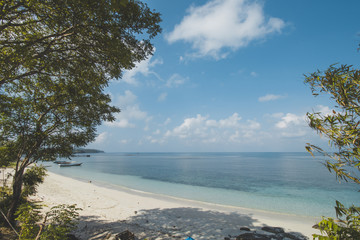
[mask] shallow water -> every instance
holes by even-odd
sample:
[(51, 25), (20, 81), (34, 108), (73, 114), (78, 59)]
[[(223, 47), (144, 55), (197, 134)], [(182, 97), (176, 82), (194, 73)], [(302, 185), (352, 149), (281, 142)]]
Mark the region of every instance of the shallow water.
[(52, 163), (46, 163), (52, 172), (71, 177), (99, 182), (111, 187), (122, 186), (138, 190), (206, 202), (278, 212), (309, 216), (334, 216), (334, 210), (335, 198), (345, 204), (358, 203), (359, 197), (355, 184), (338, 183), (335, 178), (322, 164), (322, 160), (310, 156), (306, 153), (106, 153), (102, 154), (93, 154), (89, 157), (77, 157), (72, 159), (83, 163), (81, 167), (73, 167), (61, 168)]

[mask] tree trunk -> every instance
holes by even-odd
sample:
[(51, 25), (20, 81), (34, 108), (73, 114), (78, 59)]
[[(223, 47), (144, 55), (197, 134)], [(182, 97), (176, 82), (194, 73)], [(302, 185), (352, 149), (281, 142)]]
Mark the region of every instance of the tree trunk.
[(17, 172), (16, 170), (13, 180), (13, 193), (11, 199), (10, 206), (7, 213), (7, 217), (9, 221), (13, 224), (15, 223), (15, 213), (20, 203), (21, 197), (22, 186), (23, 180), (24, 168), (20, 168)]

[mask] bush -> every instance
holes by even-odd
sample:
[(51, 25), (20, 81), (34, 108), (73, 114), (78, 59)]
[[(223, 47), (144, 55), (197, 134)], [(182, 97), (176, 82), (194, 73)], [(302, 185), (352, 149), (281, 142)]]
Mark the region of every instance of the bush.
[(345, 208), (340, 202), (336, 201), (336, 208), (335, 206), (337, 217), (337, 221), (332, 218), (325, 218), (318, 224), (322, 235), (313, 234), (314, 239), (324, 240), (327, 239), (336, 240), (340, 239), (343, 240), (347, 240), (360, 239), (360, 207), (351, 206), (350, 208)]
[[(23, 177), (23, 187), (20, 202), (23, 203), (27, 202), (26, 197), (36, 194), (37, 186), (43, 182), (46, 175), (46, 171), (45, 167), (36, 165), (28, 169), (27, 169)], [(5, 213), (7, 212), (10, 205), (11, 200), (12, 196), (12, 191), (11, 184), (8, 184), (9, 178), (13, 175), (9, 174), (3, 179), (3, 183), (0, 187), (0, 209)], [(3, 217), (0, 217), (0, 225), (7, 226), (8, 224)]]
[(40, 207), (37, 205), (33, 206), (27, 203), (20, 206), (17, 212), (18, 216), (16, 220), (19, 221), (20, 228), (19, 239), (22, 240), (31, 240), (35, 239), (46, 240), (50, 239), (55, 240), (61, 240), (66, 239), (66, 235), (76, 228), (77, 219), (79, 215), (77, 211), (81, 210), (74, 205), (64, 205), (64, 204), (52, 207), (50, 211), (43, 216), (40, 212)]
[(25, 198), (29, 196), (34, 195), (39, 184), (43, 183), (44, 179), (46, 175), (46, 170), (44, 166), (36, 166), (36, 165), (26, 171), (23, 177), (23, 184), (22, 197)]

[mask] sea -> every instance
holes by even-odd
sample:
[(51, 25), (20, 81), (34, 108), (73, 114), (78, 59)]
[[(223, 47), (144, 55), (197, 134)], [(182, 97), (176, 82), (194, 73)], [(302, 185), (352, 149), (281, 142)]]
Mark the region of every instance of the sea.
[(49, 171), (65, 176), (85, 181), (89, 181), (111, 188), (129, 188), (134, 190), (196, 201), (235, 207), (240, 207), (287, 214), (316, 217), (325, 216), (334, 218), (335, 212), (334, 208), (336, 199), (347, 206), (354, 204), (358, 205), (360, 199), (359, 186), (353, 183), (339, 182), (333, 173), (330, 173), (324, 165), (324, 159), (320, 157), (313, 157), (307, 153), (269, 152), (239, 153), (212, 153), (99, 153), (74, 157), (72, 160), (84, 163), (80, 166), (74, 167), (60, 167), (53, 163), (46, 163)]

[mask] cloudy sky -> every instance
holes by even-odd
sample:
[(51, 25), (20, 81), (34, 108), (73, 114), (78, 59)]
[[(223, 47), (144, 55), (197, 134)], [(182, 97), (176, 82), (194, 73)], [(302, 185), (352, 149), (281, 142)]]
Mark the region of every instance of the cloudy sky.
[(359, 18), (360, 0), (339, 1), (335, 0), (303, 1), (279, 0), (274, 1), (266, 0), (184, 0), (180, 1), (158, 0), (146, 0), (147, 6), (160, 12), (163, 20), (161, 24), (163, 31), (153, 42), (155, 47), (154, 54), (131, 70), (124, 73), (122, 78), (112, 82), (106, 91), (112, 96), (113, 104), (122, 109), (114, 123), (104, 123), (98, 127), (98, 138), (87, 147), (101, 149), (107, 152), (205, 152), (210, 151), (227, 152), (278, 151), (303, 151), (307, 141), (322, 146), (328, 145), (326, 139), (322, 139), (307, 126), (305, 113), (315, 111), (329, 112), (333, 105), (326, 96), (314, 98), (308, 86), (304, 85), (304, 76), (319, 69), (324, 70), (333, 63), (349, 64), (359, 67), (360, 53), (357, 49), (360, 42), (360, 31)]

